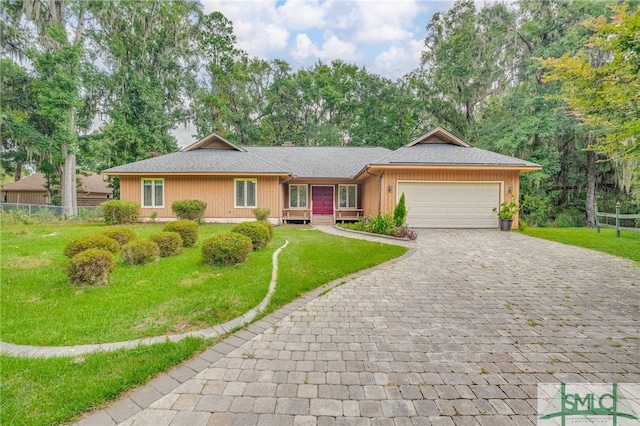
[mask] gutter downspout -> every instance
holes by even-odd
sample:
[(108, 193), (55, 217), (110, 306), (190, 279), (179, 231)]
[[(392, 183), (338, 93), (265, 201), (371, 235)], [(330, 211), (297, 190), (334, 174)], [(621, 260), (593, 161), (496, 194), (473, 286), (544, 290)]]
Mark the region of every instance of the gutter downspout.
[(365, 170), (366, 173), (372, 176), (375, 176), (378, 180), (379, 187), (378, 206), (378, 213), (380, 216), (381, 212), (381, 204), (382, 184), (382, 179), (384, 175), (384, 171), (379, 175), (377, 175), (371, 172), (369, 172), (370, 165), (368, 165)]

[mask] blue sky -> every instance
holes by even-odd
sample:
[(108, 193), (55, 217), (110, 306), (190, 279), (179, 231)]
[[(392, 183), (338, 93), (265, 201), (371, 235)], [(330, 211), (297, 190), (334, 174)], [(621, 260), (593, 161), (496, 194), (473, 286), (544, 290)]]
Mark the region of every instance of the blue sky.
[(238, 47), (246, 51), (249, 55), (269, 60), (274, 59), (284, 59), (295, 69), (310, 66), (319, 60), (327, 63), (336, 59), (366, 67), (369, 71), (394, 80), (418, 67), (426, 33), (425, 27), (435, 12), (448, 10), (452, 5), (454, 0), (222, 0), (201, 0), (206, 12), (220, 11), (233, 22)]
[[(288, 62), (294, 70), (311, 66), (319, 60), (327, 64), (336, 59), (366, 67), (370, 72), (395, 80), (419, 66), (426, 33), (426, 26), (435, 12), (444, 12), (452, 6), (454, 0), (201, 0), (206, 13), (220, 11), (228, 19), (232, 21), (237, 39), (237, 45), (251, 56), (268, 60), (282, 59)], [(181, 148), (195, 142), (193, 126), (180, 126), (173, 131)]]

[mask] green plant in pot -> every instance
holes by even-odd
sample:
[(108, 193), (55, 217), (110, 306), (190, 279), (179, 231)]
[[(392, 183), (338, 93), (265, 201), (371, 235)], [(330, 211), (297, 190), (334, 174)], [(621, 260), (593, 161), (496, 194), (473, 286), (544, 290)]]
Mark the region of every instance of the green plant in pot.
[(497, 215), (500, 221), (500, 230), (505, 231), (510, 231), (512, 226), (513, 218), (519, 211), (519, 206), (517, 202), (512, 197), (510, 202), (504, 201), (500, 204), (500, 208), (494, 208), (493, 210)]

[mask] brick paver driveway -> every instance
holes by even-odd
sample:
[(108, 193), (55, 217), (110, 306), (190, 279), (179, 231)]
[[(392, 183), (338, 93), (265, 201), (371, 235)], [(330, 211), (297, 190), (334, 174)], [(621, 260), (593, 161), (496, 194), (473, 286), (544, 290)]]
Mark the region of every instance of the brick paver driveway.
[(402, 259), (363, 273), (319, 297), (310, 296), (240, 332), (191, 361), (84, 421), (91, 424), (216, 425), (431, 425), (535, 425), (537, 382), (640, 382), (638, 354), (640, 269), (632, 262), (596, 252), (499, 231), (449, 230), (421, 231), (413, 249)]

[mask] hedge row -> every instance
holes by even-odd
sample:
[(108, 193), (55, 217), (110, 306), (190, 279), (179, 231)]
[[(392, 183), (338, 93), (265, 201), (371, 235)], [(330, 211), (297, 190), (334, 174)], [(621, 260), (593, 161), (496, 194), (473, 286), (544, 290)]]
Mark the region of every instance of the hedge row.
[[(67, 269), (71, 283), (76, 284), (101, 285), (107, 283), (108, 275), (115, 268), (114, 255), (120, 251), (123, 263), (137, 265), (152, 262), (161, 257), (176, 255), (185, 247), (192, 247), (198, 239), (198, 225), (192, 219), (185, 219), (165, 224), (162, 232), (152, 235), (146, 240), (138, 240), (132, 230), (122, 227), (109, 229), (101, 233), (81, 238), (70, 242), (64, 249), (65, 256), (72, 258)], [(273, 238), (273, 226), (266, 222), (245, 222), (237, 225), (228, 233), (216, 235), (202, 242), (202, 258), (205, 263), (229, 266), (246, 261), (253, 250), (258, 250), (267, 246)]]
[[(107, 283), (107, 276), (113, 269), (114, 262), (113, 258), (120, 250), (122, 262), (126, 264), (137, 265), (153, 262), (159, 258), (178, 254), (184, 247), (192, 246), (198, 239), (197, 224), (190, 220), (168, 223), (162, 232), (150, 236), (148, 240), (137, 240), (136, 234), (130, 229), (123, 227), (114, 227), (101, 233), (80, 238), (69, 242), (64, 250), (64, 254), (71, 259), (67, 271), (71, 283), (81, 285), (101, 285)], [(173, 233), (172, 229), (178, 231)]]

